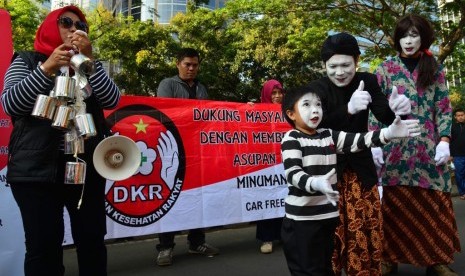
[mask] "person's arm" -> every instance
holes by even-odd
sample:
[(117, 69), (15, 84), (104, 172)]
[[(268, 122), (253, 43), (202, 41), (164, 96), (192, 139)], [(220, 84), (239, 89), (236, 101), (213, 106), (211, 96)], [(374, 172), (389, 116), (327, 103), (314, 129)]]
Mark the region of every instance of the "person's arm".
[(450, 151), (449, 146), (451, 133), (452, 115), (452, 110), (448, 90), (446, 84), (445, 78), (445, 74), (441, 66), (439, 71), (437, 80), (433, 86), (434, 92), (434, 103), (435, 113), (434, 122), (439, 134), (440, 140), (436, 147), (435, 152), (435, 156), (436, 166), (442, 165), (446, 164), (450, 157)]
[(160, 83), (157, 89), (157, 97), (168, 98), (174, 98), (174, 92), (172, 88), (171, 81), (168, 77), (167, 79), (163, 79)]
[(353, 133), (341, 131), (331, 130), (333, 142), (335, 141), (337, 153), (352, 153), (359, 152), (365, 149), (372, 147), (378, 147), (383, 146), (389, 142), (384, 137), (381, 133), (381, 130), (372, 131), (361, 133)]
[(118, 105), (121, 95), (119, 89), (112, 79), (110, 78), (104, 70), (101, 62), (97, 61), (95, 62), (96, 68), (96, 72), (89, 77), (89, 83), (93, 90), (93, 92), (99, 101), (103, 109), (110, 109), (114, 108)]
[(389, 102), (385, 93), (382, 92), (381, 88), (376, 79), (376, 76), (370, 73), (367, 77), (367, 84), (368, 88), (367, 89), (371, 95), (372, 101), (369, 107), (371, 112), (377, 120), (385, 125), (390, 125), (394, 121), (395, 117), (394, 113), (389, 106)]
[[(335, 165), (328, 165), (326, 168), (330, 171), (323, 171), (319, 168), (320, 174), (318, 175), (311, 175), (304, 170), (303, 156), (300, 142), (294, 137), (292, 137), (292, 131), (285, 134), (285, 136), (281, 144), (282, 155), (286, 178), (287, 182), (297, 189), (313, 194), (319, 192), (325, 195), (329, 203), (336, 207), (339, 197), (339, 193), (333, 190), (332, 185), (337, 183), (337, 179)], [(306, 166), (311, 166), (311, 158), (321, 158), (316, 154), (313, 156), (305, 156)]]
[(38, 65), (32, 72), (22, 58), (18, 55), (14, 60), (6, 72), (4, 80), (4, 88), (1, 97), (2, 106), (5, 112), (10, 116), (21, 116), (28, 115), (32, 112), (36, 99), (39, 94), (44, 94), (48, 95), (50, 87), (53, 86), (54, 79), (51, 75), (50, 78)]
[(337, 149), (338, 151), (343, 153), (356, 152), (372, 147), (379, 147), (387, 144), (390, 140), (400, 138), (414, 137), (420, 134), (419, 120), (401, 120), (399, 115), (397, 116), (393, 123), (387, 127), (380, 130), (365, 132), (367, 133), (349, 133), (341, 131), (332, 131), (333, 140), (336, 141)]
[(293, 186), (301, 190), (305, 191), (309, 193), (315, 193), (317, 190), (313, 189), (311, 183), (313, 183), (317, 177), (309, 175), (304, 169), (303, 160), (303, 155), (300, 142), (295, 138), (288, 132), (283, 139), (281, 144), (282, 158), (285, 171), (286, 180)]
[(197, 99), (204, 99), (202, 100), (208, 99), (208, 91), (206, 87), (206, 86), (201, 83), (198, 83), (198, 89), (200, 89), (200, 95), (197, 95)]
[(434, 107), (436, 116), (434, 118), (434, 123), (437, 128), (439, 136), (441, 137), (441, 141), (449, 142), (451, 133), (451, 126), (453, 121), (452, 110), (449, 95), (448, 89), (446, 85), (445, 74), (441, 66), (441, 68), (438, 74), (438, 78), (433, 87), (434, 89)]

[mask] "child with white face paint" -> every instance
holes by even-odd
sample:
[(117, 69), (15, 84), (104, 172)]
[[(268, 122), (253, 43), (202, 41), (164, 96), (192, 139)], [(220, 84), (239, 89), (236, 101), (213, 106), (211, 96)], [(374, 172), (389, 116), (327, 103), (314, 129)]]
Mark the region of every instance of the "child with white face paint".
[(288, 115), (295, 123), (295, 128), (303, 132), (311, 135), (316, 133), (316, 129), (321, 121), (323, 113), (321, 105), (321, 101), (317, 95), (312, 93), (308, 93), (301, 97), (297, 103), (297, 108), (296, 112), (288, 111)]
[(281, 236), (288, 267), (292, 275), (333, 275), (331, 260), (334, 248), (334, 237), (339, 215), (337, 204), (339, 200), (339, 194), (336, 190), (337, 177), (336, 170), (336, 153), (355, 153), (373, 146), (382, 146), (392, 139), (416, 136), (420, 132), (417, 120), (402, 121), (398, 116), (389, 127), (374, 132), (358, 133), (350, 133), (318, 128), (323, 116), (322, 104), (318, 95), (313, 93), (307, 86), (289, 90), (285, 95), (282, 104), (282, 110), (287, 121), (294, 128), (285, 134), (281, 146), (286, 179), (288, 184), (289, 194), (285, 200), (285, 214)]

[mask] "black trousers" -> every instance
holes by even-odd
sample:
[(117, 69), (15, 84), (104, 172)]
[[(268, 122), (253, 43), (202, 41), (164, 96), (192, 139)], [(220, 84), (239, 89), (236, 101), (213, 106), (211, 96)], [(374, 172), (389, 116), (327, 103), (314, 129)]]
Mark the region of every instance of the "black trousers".
[(271, 242), (277, 240), (281, 240), (281, 236), (282, 218), (272, 218), (274, 219), (269, 219), (257, 221), (256, 224), (256, 238), (261, 241), (264, 242)]
[(284, 217), (281, 236), (283, 243), (283, 249), (289, 270), (293, 276), (324, 276), (335, 275), (332, 269), (331, 260), (334, 248), (334, 243), (335, 229), (338, 223), (338, 218), (334, 218), (321, 220), (315, 220), (297, 221)]
[[(155, 247), (158, 251), (170, 248), (172, 248), (175, 246), (174, 239), (175, 235), (180, 232), (164, 232), (166, 233), (161, 233), (158, 235), (160, 243)], [(204, 230), (205, 229), (202, 228), (198, 229), (193, 229), (189, 230), (187, 239), (188, 239), (190, 246), (191, 247), (196, 248), (196, 247), (205, 243), (205, 235)]]
[(77, 252), (79, 271), (79, 276), (107, 276), (107, 253), (104, 238), (106, 231), (105, 198), (105, 180), (97, 175), (95, 171), (87, 166), (87, 179), (95, 179), (95, 181), (86, 183), (82, 203), (79, 211), (77, 207), (83, 185), (74, 185), (59, 183), (10, 183), (12, 192), (21, 212), (25, 234), (26, 250), (24, 268), (26, 276), (53, 276), (64, 275), (63, 256), (63, 250), (62, 246), (64, 235), (63, 207), (67, 208), (70, 218), (72, 235)]

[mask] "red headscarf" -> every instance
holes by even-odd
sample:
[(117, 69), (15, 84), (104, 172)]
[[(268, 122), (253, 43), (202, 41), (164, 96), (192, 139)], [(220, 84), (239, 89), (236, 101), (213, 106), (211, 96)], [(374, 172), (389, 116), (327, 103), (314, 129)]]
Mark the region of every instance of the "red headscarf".
[(278, 81), (273, 79), (266, 81), (263, 85), (261, 92), (261, 103), (272, 103), (271, 99), (271, 95), (274, 88), (279, 88), (282, 92), (283, 90), (282, 84)]
[(76, 6), (70, 5), (53, 11), (49, 13), (45, 19), (39, 27), (36, 33), (36, 37), (34, 43), (34, 49), (38, 52), (42, 53), (48, 56), (50, 56), (54, 49), (63, 43), (60, 33), (58, 24), (57, 19), (64, 13), (68, 11), (72, 12), (78, 16), (80, 20), (87, 23), (84, 15), (80, 9)]

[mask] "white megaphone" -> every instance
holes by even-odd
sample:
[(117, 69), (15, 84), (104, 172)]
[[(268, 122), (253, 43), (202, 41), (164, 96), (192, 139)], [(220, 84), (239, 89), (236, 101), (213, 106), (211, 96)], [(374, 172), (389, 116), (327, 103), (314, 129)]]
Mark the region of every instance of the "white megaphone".
[(115, 181), (120, 181), (129, 178), (136, 172), (140, 165), (141, 161), (141, 153), (135, 142), (131, 139), (125, 136), (112, 136), (106, 138), (99, 143), (95, 149), (93, 156), (93, 161), (96, 171), (104, 178)]

